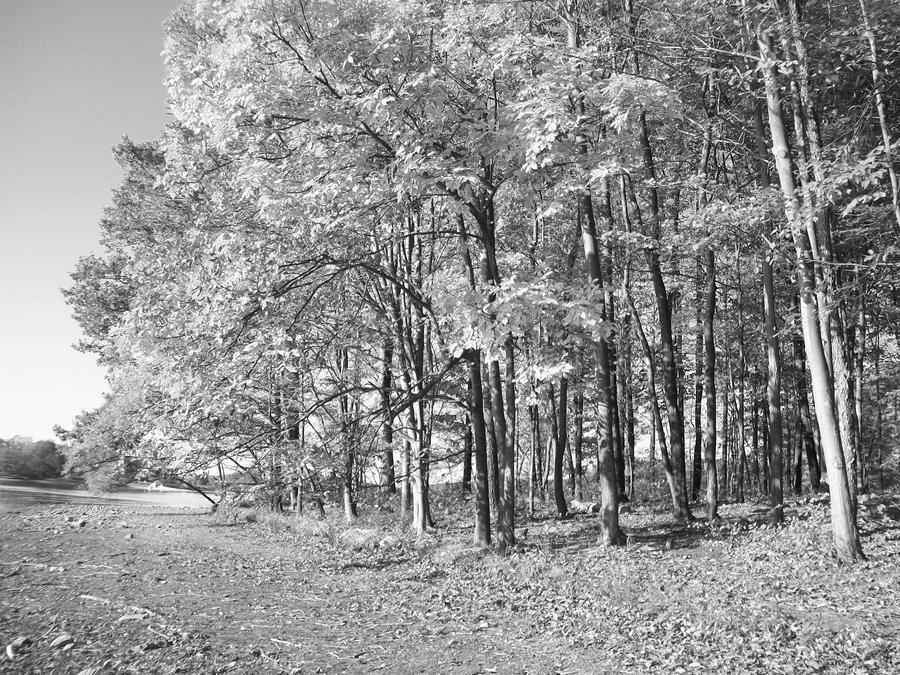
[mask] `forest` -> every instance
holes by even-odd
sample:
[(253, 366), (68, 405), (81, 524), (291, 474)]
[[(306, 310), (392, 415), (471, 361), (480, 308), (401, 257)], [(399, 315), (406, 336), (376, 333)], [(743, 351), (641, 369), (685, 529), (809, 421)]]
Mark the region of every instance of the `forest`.
[(231, 492), (287, 511), (338, 509), (352, 522), (378, 493), (417, 536), (439, 526), (431, 502), (444, 485), (468, 495), (473, 544), (509, 553), (528, 517), (592, 512), (600, 546), (624, 544), (620, 515), (626, 503), (664, 503), (674, 523), (717, 522), (722, 504), (760, 501), (776, 527), (791, 495), (828, 493), (833, 553), (847, 565), (866, 558), (857, 520), (861, 495), (897, 488), (900, 433), (900, 181), (900, 5), (890, 0), (707, 0), (448, 1), (444, 0), (191, 0), (168, 19), (164, 54), (172, 120), (160, 138), (120, 143), (114, 153), (125, 174), (101, 223), (101, 253), (80, 258), (65, 296), (85, 334), (80, 346), (107, 368), (111, 390), (100, 408), (83, 413), (65, 435), (70, 469), (118, 478), (137, 471), (194, 483), (210, 474)]

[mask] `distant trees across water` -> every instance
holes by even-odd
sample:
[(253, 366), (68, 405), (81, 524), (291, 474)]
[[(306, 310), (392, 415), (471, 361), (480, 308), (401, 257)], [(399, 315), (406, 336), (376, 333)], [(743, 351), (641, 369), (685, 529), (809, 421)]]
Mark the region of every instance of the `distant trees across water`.
[(55, 442), (47, 440), (34, 441), (28, 438), (15, 437), (8, 440), (0, 439), (0, 475), (4, 475), (22, 478), (34, 479), (55, 478), (61, 475), (65, 461), (65, 457), (60, 448)]

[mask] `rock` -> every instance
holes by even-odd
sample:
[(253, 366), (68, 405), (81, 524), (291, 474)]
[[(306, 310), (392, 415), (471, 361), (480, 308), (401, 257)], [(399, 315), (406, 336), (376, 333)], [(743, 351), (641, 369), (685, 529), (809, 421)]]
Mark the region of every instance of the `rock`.
[(378, 543), (378, 547), (383, 549), (388, 548), (397, 548), (400, 544), (400, 540), (396, 537), (388, 535), (381, 539)]
[(102, 668), (98, 667), (89, 667), (91, 668), (86, 668), (80, 671), (79, 671), (77, 675), (98, 675), (102, 672)]
[(50, 644), (51, 647), (58, 648), (63, 648), (74, 643), (74, 639), (72, 635), (68, 633), (64, 632), (57, 636)]
[(600, 510), (600, 504), (596, 502), (584, 502), (577, 500), (572, 500), (570, 504), (570, 511), (574, 513), (598, 513)]
[(347, 548), (357, 551), (377, 548), (379, 544), (378, 532), (372, 528), (349, 528), (341, 532), (338, 536), (338, 541)]
[(16, 638), (6, 646), (6, 652), (7, 656), (10, 660), (14, 660), (20, 651), (21, 651), (28, 647), (31, 643), (30, 637), (26, 636), (20, 636)]
[(131, 533), (127, 533), (124, 538), (127, 540), (128, 539), (133, 539), (133, 536), (135, 536)]
[[(631, 505), (627, 503), (624, 503), (619, 506), (619, 513), (620, 515), (632, 513), (632, 509)], [(599, 511), (599, 504), (598, 509)]]

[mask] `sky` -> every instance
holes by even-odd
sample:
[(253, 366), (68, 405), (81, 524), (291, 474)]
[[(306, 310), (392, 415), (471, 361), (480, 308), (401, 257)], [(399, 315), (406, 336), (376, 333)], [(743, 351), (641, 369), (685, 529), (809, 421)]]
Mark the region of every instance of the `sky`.
[(157, 137), (168, 120), (164, 80), (162, 23), (178, 3), (174, 0), (0, 0), (0, 439), (19, 435), (52, 440), (54, 424), (69, 428), (78, 412), (100, 405), (106, 386), (104, 372), (91, 356), (72, 349), (81, 333), (60, 293), (80, 256), (100, 252), (98, 223), (122, 175), (110, 149), (125, 135), (139, 142)]

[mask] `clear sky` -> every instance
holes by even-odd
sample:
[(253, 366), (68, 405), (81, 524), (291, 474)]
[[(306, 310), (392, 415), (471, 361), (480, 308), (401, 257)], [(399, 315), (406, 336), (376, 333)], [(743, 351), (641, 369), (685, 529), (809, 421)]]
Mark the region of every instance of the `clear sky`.
[(162, 53), (162, 23), (178, 3), (174, 0), (0, 0), (0, 439), (20, 435), (51, 439), (55, 423), (67, 427), (81, 410), (99, 405), (106, 386), (104, 374), (91, 356), (78, 353), (71, 347), (79, 338), (79, 330), (60, 294), (79, 256), (98, 251), (98, 222), (121, 175), (110, 149), (125, 135), (137, 141), (157, 137), (167, 120)]

